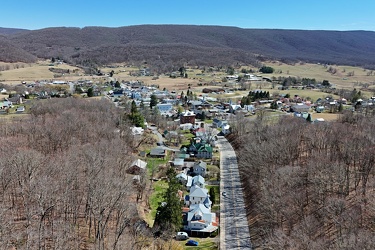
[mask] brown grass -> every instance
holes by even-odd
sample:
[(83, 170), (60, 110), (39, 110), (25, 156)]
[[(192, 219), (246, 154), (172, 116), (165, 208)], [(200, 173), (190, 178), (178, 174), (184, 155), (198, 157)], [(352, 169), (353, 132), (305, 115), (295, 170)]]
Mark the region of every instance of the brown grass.
[(339, 117), (340, 115), (339, 114), (325, 113), (313, 113), (312, 116), (312, 120), (314, 120), (318, 118), (322, 118), (326, 121), (336, 121)]
[[(310, 78), (314, 78), (319, 81), (327, 80), (338, 87), (343, 88), (351, 88), (355, 87), (358, 83), (375, 83), (375, 74), (368, 76), (367, 74), (371, 71), (358, 67), (334, 65), (331, 65), (332, 68), (337, 68), (337, 74), (332, 74), (328, 72), (324, 65), (316, 64), (297, 64), (293, 65), (285, 64), (277, 62), (267, 62), (266, 65), (274, 68), (276, 72), (282, 71), (282, 73), (275, 73), (268, 76), (272, 77), (273, 76), (278, 77), (280, 76), (285, 77), (292, 76), (290, 77)], [(354, 72), (354, 76), (348, 76), (348, 72)]]

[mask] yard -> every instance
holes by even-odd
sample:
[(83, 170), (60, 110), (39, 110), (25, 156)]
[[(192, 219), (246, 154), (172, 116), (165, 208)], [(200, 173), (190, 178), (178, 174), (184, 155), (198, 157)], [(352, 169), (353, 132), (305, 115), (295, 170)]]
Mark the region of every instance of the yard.
[(198, 242), (199, 243), (198, 246), (187, 246), (185, 245), (187, 241), (188, 240), (182, 241), (175, 241), (178, 242), (183, 248), (184, 249), (191, 249), (210, 250), (215, 250), (219, 249), (219, 246), (217, 242), (219, 241), (219, 237), (211, 238), (210, 237), (206, 238), (200, 238), (192, 237), (188, 239), (190, 239)]
[(209, 190), (212, 188), (214, 189), (215, 195), (215, 199), (213, 202), (212, 200), (213, 204), (213, 205), (211, 209), (212, 212), (219, 212), (220, 210), (220, 186), (218, 185), (208, 185), (207, 184), (206, 189)]
[(151, 183), (152, 191), (150, 196), (149, 197), (149, 202), (151, 209), (150, 213), (146, 215), (145, 219), (149, 226), (152, 227), (155, 219), (156, 213), (156, 211), (159, 205), (163, 200), (163, 195), (168, 188), (168, 184), (165, 180), (162, 180), (154, 182)]

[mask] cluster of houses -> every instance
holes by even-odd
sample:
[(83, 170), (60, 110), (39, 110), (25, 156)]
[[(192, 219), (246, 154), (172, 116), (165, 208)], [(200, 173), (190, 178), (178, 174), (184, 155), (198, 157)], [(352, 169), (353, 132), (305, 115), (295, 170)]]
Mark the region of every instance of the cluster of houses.
[(183, 227), (184, 231), (188, 232), (192, 235), (201, 235), (199, 236), (209, 235), (218, 230), (218, 219), (215, 213), (211, 213), (212, 200), (211, 202), (208, 190), (205, 188), (206, 184), (203, 176), (206, 176), (207, 167), (206, 162), (200, 161), (194, 163), (189, 167), (181, 171), (176, 177), (186, 188), (189, 193), (183, 197), (184, 201), (184, 206), (182, 210), (183, 218)]

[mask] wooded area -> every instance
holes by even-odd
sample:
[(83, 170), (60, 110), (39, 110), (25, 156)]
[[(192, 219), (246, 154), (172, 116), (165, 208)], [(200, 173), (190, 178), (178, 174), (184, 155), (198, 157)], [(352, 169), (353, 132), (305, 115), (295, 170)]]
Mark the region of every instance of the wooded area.
[(350, 113), (341, 116), (338, 122), (311, 124), (302, 119), (288, 117), (282, 118), (274, 125), (259, 118), (255, 123), (239, 129), (233, 143), (237, 148), (250, 228), (253, 245), (257, 247), (264, 247), (268, 249), (375, 249), (375, 212), (373, 204), (375, 204), (375, 153), (375, 117), (371, 115), (354, 114)]
[(158, 70), (165, 72), (173, 65), (180, 67), (185, 65), (194, 66), (234, 66), (238, 64), (260, 66), (259, 61), (274, 60), (290, 63), (302, 61), (314, 63), (352, 65), (374, 68), (375, 33), (367, 31), (334, 31), (255, 29), (245, 29), (233, 27), (194, 25), (139, 25), (114, 28), (100, 27), (69, 28), (65, 27), (51, 28), (36, 30), (18, 30), (0, 29), (0, 47), (9, 48), (0, 55), (0, 61), (17, 62), (20, 52), (25, 54), (24, 60), (28, 62), (35, 60), (35, 57), (49, 59), (53, 57), (62, 59), (70, 63), (88, 67), (102, 64), (119, 63), (130, 63), (134, 64), (147, 62), (148, 66), (153, 66)]
[(0, 160), (0, 249), (136, 249), (140, 240), (140, 232), (146, 232), (144, 224), (139, 220), (135, 204), (136, 196), (132, 183), (132, 176), (125, 173), (132, 160), (131, 136), (123, 115), (108, 100), (94, 100), (67, 98), (36, 101), (31, 110), (31, 115), (21, 120), (3, 120), (0, 124), (1, 137)]

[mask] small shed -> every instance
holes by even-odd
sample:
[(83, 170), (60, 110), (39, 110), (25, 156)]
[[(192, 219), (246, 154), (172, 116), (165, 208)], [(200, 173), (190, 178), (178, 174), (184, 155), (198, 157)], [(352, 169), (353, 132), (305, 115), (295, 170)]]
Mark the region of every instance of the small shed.
[(132, 163), (130, 167), (127, 171), (128, 173), (133, 174), (139, 174), (141, 172), (146, 170), (147, 162), (145, 162), (139, 159), (136, 160)]

